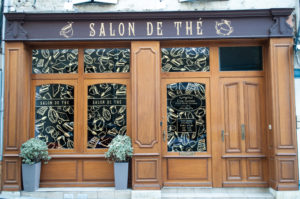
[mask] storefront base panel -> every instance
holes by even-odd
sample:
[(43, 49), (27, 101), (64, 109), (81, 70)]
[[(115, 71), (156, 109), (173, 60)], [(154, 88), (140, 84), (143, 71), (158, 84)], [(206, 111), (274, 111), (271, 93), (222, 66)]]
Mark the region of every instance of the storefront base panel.
[(218, 198), (222, 199), (239, 198), (244, 199), (248, 198), (281, 199), (292, 199), (300, 197), (300, 191), (274, 191), (273, 189), (265, 188), (190, 188), (192, 187), (181, 188), (175, 187), (177, 188), (168, 187), (170, 188), (164, 188), (161, 190), (130, 190), (132, 189), (124, 190), (116, 190), (113, 188), (41, 188), (35, 192), (9, 192), (5, 191), (0, 194), (0, 197), (11, 198), (33, 197), (34, 198), (54, 198), (58, 199), (73, 198), (80, 198), (103, 199), (147, 199), (172, 199), (177, 198), (183, 199), (192, 198), (196, 199), (207, 198)]

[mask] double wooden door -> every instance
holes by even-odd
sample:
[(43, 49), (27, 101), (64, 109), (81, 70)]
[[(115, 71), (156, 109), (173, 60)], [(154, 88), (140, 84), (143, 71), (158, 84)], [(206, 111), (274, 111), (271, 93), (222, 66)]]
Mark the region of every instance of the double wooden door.
[(266, 160), (265, 156), (266, 148), (265, 113), (265, 104), (264, 79), (261, 77), (254, 77), (252, 78), (246, 77), (244, 78), (221, 78), (219, 81), (220, 88), (221, 118), (222, 161), (223, 163), (223, 186), (265, 186), (267, 173), (265, 169), (266, 164)]

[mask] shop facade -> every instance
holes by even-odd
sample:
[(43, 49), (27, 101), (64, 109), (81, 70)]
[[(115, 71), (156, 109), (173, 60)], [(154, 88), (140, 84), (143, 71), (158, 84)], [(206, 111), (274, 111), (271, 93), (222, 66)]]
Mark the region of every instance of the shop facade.
[(276, 190), (298, 190), (298, 173), (293, 68), (293, 30), (287, 22), (293, 9), (277, 9), (220, 11), (137, 12), (111, 13), (7, 13), (5, 43), (5, 106), (2, 190), (21, 190), (21, 162), (18, 156), (20, 145), (31, 137), (37, 137), (47, 142), (53, 160), (42, 167), (41, 187), (89, 187), (114, 186), (113, 165), (105, 161), (104, 154), (111, 139), (118, 134), (126, 134), (131, 137), (134, 150), (134, 155), (131, 162), (131, 185), (133, 189), (159, 189), (170, 186), (203, 187), (271, 187)]

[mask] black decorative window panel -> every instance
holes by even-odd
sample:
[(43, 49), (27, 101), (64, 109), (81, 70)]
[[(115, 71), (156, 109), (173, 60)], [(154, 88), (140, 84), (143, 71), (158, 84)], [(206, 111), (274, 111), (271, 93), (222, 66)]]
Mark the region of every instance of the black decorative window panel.
[(35, 105), (35, 136), (47, 143), (49, 149), (72, 149), (74, 146), (74, 86), (63, 84), (43, 84), (45, 85), (36, 86)]
[(36, 74), (67, 73), (77, 73), (78, 71), (78, 49), (35, 49), (37, 50), (32, 50), (32, 74)]
[(126, 85), (121, 84), (109, 83), (102, 83), (88, 86), (88, 148), (92, 149), (99, 148), (107, 148), (108, 145), (115, 136), (119, 134), (121, 135), (125, 135), (127, 130), (126, 121)]
[(193, 47), (185, 48), (181, 47), (183, 48), (162, 48), (161, 50), (162, 60), (162, 72), (205, 72), (210, 70), (209, 63), (209, 48), (205, 47)]
[(220, 60), (220, 70), (223, 71), (259, 71), (263, 70), (262, 55), (262, 47), (260, 46), (244, 46), (242, 47), (221, 47), (219, 48)]
[(104, 48), (102, 49), (85, 49), (84, 54), (84, 69), (85, 73), (126, 73), (130, 71), (130, 49), (128, 48)]
[(169, 152), (204, 152), (207, 150), (206, 143), (206, 107), (205, 88), (205, 84), (189, 82), (183, 82), (179, 83), (167, 84), (167, 122), (168, 142), (167, 147)]

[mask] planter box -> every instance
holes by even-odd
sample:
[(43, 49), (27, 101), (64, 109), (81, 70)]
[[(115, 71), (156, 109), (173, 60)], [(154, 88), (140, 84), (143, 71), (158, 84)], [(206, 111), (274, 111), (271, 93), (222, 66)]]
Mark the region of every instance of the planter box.
[(41, 162), (31, 165), (27, 164), (22, 164), (22, 176), (24, 191), (32, 192), (37, 190), (39, 188), (40, 176), (41, 166)]
[(128, 179), (128, 162), (120, 162), (122, 163), (115, 162), (114, 165), (114, 171), (115, 185), (115, 189), (120, 190), (122, 190), (127, 189)]

